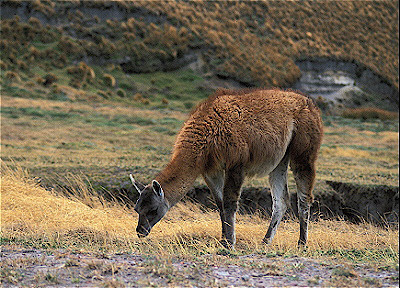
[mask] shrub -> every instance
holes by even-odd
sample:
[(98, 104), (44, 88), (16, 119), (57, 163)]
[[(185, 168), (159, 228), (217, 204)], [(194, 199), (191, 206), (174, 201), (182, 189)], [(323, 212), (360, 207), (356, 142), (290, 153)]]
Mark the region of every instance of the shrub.
[(112, 75), (108, 74), (104, 74), (103, 77), (104, 84), (107, 86), (115, 87), (116, 83), (116, 81), (114, 77)]
[(52, 65), (53, 65), (57, 68), (61, 69), (64, 68), (67, 62), (67, 59), (63, 57), (67, 57), (64, 55), (60, 55), (60, 58), (58, 59), (56, 59), (52, 61)]
[(126, 92), (122, 89), (118, 89), (116, 93), (118, 96), (123, 98), (126, 97)]
[(62, 92), (62, 90), (57, 84), (53, 84), (51, 88), (51, 92), (55, 94), (58, 94)]
[(43, 84), (44, 86), (48, 86), (58, 81), (58, 77), (52, 73), (50, 73), (45, 76)]
[(21, 60), (17, 60), (17, 65), (20, 70), (27, 70), (28, 68), (28, 67), (27, 63)]
[(140, 102), (141, 102), (143, 98), (142, 94), (138, 93), (136, 93), (133, 98), (133, 100)]
[(47, 16), (51, 16), (55, 14), (55, 10), (54, 9), (55, 3), (54, 3), (50, 1), (45, 1), (35, 0), (30, 3), (32, 9), (42, 13)]
[(35, 58), (39, 58), (41, 53), (40, 52), (36, 47), (32, 46), (29, 49), (29, 54)]
[(78, 81), (80, 80), (76, 78), (72, 78), (69, 83), (69, 85), (75, 88), (80, 89), (82, 86), (82, 82), (80, 81)]
[(112, 28), (115, 28), (117, 24), (118, 23), (110, 19), (107, 19), (106, 22), (107, 25)]
[(97, 94), (102, 97), (106, 99), (110, 98), (108, 97), (110, 96), (106, 93), (102, 91), (98, 91)]
[(26, 84), (27, 87), (34, 87), (35, 85), (36, 84), (32, 81), (27, 81)]
[(75, 76), (75, 75), (79, 76), (80, 70), (78, 66), (71, 66), (67, 68), (67, 73)]
[(72, 75), (73, 79), (77, 80), (77, 81), (81, 82), (82, 86), (86, 81), (91, 82), (94, 78), (95, 80), (95, 73), (93, 69), (85, 63), (81, 62), (77, 65), (68, 67), (67, 69), (67, 73)]
[(62, 51), (68, 55), (72, 55), (76, 56), (77, 55), (81, 55), (84, 53), (84, 49), (79, 44), (67, 37), (62, 37), (59, 41), (57, 45), (58, 48)]
[(136, 39), (136, 35), (133, 33), (127, 32), (126, 31), (123, 35), (126, 40), (128, 41), (132, 41)]
[(40, 77), (35, 77), (36, 84), (37, 83), (41, 85), (43, 84), (45, 80), (41, 77), (39, 76)]
[(28, 21), (29, 24), (36, 28), (41, 28), (41, 22), (38, 18), (34, 17), (30, 17)]
[(10, 62), (15, 64), (17, 60), (17, 59), (15, 55), (16, 54), (11, 53), (8, 55), (8, 60), (9, 58)]
[(389, 120), (393, 120), (398, 119), (399, 115), (397, 112), (393, 112), (384, 110), (382, 109), (370, 107), (362, 107), (364, 108), (347, 109), (342, 112), (342, 116), (346, 118), (357, 119), (364, 119), (362, 120), (372, 119)]
[(113, 91), (109, 90), (108, 89), (106, 93), (108, 97), (112, 97), (113, 95)]
[(93, 69), (91, 67), (87, 66), (87, 71), (88, 79), (90, 80), (94, 80), (95, 78), (95, 73)]
[(75, 13), (78, 19), (83, 19), (84, 18), (84, 14), (80, 11), (78, 10), (77, 9)]
[(142, 94), (138, 93), (136, 93), (133, 98), (133, 100), (134, 100), (141, 103), (145, 105), (149, 105), (150, 103), (149, 99), (145, 98)]
[(5, 78), (11, 80), (11, 81), (20, 82), (21, 80), (20, 76), (16, 72), (12, 71), (7, 71), (5, 74)]
[(111, 72), (115, 69), (115, 65), (112, 63), (111, 63), (107, 65), (106, 68), (107, 70)]
[(0, 69), (3, 70), (7, 69), (8, 66), (7, 63), (3, 62), (5, 61), (0, 60)]

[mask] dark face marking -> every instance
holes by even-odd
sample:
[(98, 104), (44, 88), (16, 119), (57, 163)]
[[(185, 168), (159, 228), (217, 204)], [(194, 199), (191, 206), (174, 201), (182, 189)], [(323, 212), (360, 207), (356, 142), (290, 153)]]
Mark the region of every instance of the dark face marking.
[(139, 215), (138, 225), (136, 229), (138, 237), (143, 237), (147, 236), (150, 232), (153, 226), (165, 215), (168, 210), (168, 207), (164, 198), (164, 194), (154, 190), (151, 184), (142, 191), (134, 209)]

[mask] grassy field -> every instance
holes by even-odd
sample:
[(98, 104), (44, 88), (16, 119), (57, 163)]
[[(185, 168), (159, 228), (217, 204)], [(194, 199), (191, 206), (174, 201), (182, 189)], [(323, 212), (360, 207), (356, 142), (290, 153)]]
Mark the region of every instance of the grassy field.
[[(32, 175), (44, 178), (69, 172), (77, 173), (82, 172), (94, 182), (110, 173), (121, 181), (131, 171), (143, 182), (149, 181), (167, 163), (175, 137), (186, 117), (186, 113), (180, 111), (167, 109), (141, 109), (116, 102), (94, 102), (90, 103), (39, 99), (31, 99), (2, 96), (2, 141), (3, 161), (7, 164), (13, 161), (28, 169)], [(318, 165), (319, 181), (340, 179), (345, 182), (353, 182), (359, 184), (381, 184), (396, 186), (398, 181), (398, 151), (398, 124), (396, 120), (371, 120), (349, 119), (338, 116), (325, 116), (325, 134)], [(250, 179), (247, 185), (267, 186), (267, 178)]]
[[(177, 271), (175, 265), (181, 265), (179, 261), (192, 261), (200, 273), (208, 273), (210, 267), (244, 267), (244, 275), (261, 271), (283, 276), (285, 281), (305, 278), (301, 274), (309, 270), (308, 259), (314, 259), (317, 266), (329, 270), (321, 275), (333, 275), (328, 280), (310, 272), (308, 285), (353, 286), (375, 286), (384, 283), (398, 283), (398, 278), (379, 280), (382, 270), (392, 274), (398, 271), (398, 229), (376, 227), (367, 223), (357, 225), (341, 220), (319, 220), (311, 224), (308, 251), (297, 251), (298, 221), (290, 218), (283, 222), (272, 244), (268, 246), (260, 244), (269, 220), (257, 215), (237, 215), (237, 251), (227, 251), (219, 244), (220, 224), (218, 213), (188, 202), (177, 204), (156, 227), (148, 238), (140, 239), (136, 236), (137, 214), (121, 202), (105, 200), (98, 192), (117, 187), (128, 180), (128, 173), (133, 173), (141, 182), (148, 183), (168, 162), (175, 137), (187, 115), (184, 107), (175, 109), (149, 106), (139, 107), (126, 101), (101, 100), (79, 101), (32, 98), (10, 96), (6, 93), (1, 100), (1, 166), (1, 241), (5, 248), (14, 245), (49, 251), (56, 249), (93, 253), (141, 255), (145, 257), (138, 271), (150, 271), (156, 280), (145, 280), (144, 287), (163, 279), (170, 281), (160, 285), (183, 285), (189, 276), (168, 278), (172, 270), (177, 275), (192, 275), (192, 270)], [(368, 120), (350, 119), (337, 116), (324, 116), (325, 136), (318, 162), (318, 178), (314, 193), (322, 193), (326, 187), (325, 180), (339, 180), (347, 183), (398, 185), (398, 122), (394, 120)], [(30, 277), (23, 277), (32, 266), (11, 260), (4, 260), (2, 278), (5, 283), (17, 283)], [(73, 285), (77, 279), (48, 272), (39, 278), (44, 284), (66, 283)], [(268, 187), (268, 178), (247, 179), (245, 187)], [(89, 267), (93, 267), (90, 261), (77, 267), (86, 275)], [(241, 257), (261, 257), (256, 268), (253, 262)], [(295, 191), (293, 178), (289, 177), (290, 191)], [(297, 256), (302, 258), (290, 266), (283, 259), (294, 262)], [(351, 272), (355, 269), (366, 269), (373, 272)], [(195, 185), (204, 185), (200, 178)], [(101, 270), (110, 265), (96, 266)], [(76, 260), (65, 260), (64, 265)], [(46, 190), (42, 185), (55, 188)], [(283, 282), (282, 286), (295, 282)], [(106, 285), (104, 280), (97, 285)]]
[[(141, 182), (148, 182), (168, 162), (175, 136), (186, 117), (186, 113), (165, 109), (141, 109), (116, 102), (93, 102), (89, 103), (40, 99), (31, 99), (2, 96), (2, 213), (3, 237), (17, 241), (31, 239), (35, 243), (49, 243), (51, 247), (68, 245), (68, 236), (75, 237), (73, 232), (88, 229), (89, 233), (104, 238), (104, 249), (120, 249), (118, 245), (113, 248), (114, 239), (120, 239), (123, 249), (137, 251), (148, 246), (136, 238), (134, 231), (137, 215), (116, 204), (92, 199), (97, 193), (90, 187), (98, 181), (109, 181), (115, 185), (128, 180), (127, 173), (133, 173)], [(315, 194), (324, 189), (323, 181), (339, 179), (344, 182), (363, 184), (383, 184), (396, 186), (398, 182), (398, 122), (391, 120), (386, 121), (376, 120), (365, 121), (329, 116), (325, 116), (325, 136), (318, 162), (318, 177)], [(178, 249), (191, 249), (189, 245), (172, 244), (180, 237), (186, 242), (193, 242), (206, 247), (213, 243), (211, 250), (218, 248), (219, 223), (215, 212), (203, 213), (193, 206), (181, 205), (171, 211), (166, 221), (162, 221), (150, 239), (157, 242), (162, 251), (170, 245), (171, 253)], [(353, 249), (386, 250), (388, 240), (392, 250), (397, 251), (397, 231), (387, 231), (376, 228), (347, 224), (342, 222), (314, 223), (311, 234), (310, 252)], [(258, 245), (267, 224), (256, 217), (241, 216), (238, 230), (239, 244), (244, 250), (267, 249)], [(297, 223), (288, 221), (270, 250), (292, 251), (297, 237)], [(62, 191), (48, 192), (34, 184), (34, 177), (40, 178), (42, 182), (48, 185), (61, 182), (66, 186), (75, 187), (76, 200), (72, 201), (61, 197)], [(106, 217), (95, 223), (85, 216), (87, 222), (83, 223), (66, 217), (72, 209), (96, 216)], [(265, 187), (269, 184), (266, 177), (246, 180), (245, 186)], [(43, 214), (44, 201), (49, 201), (55, 205), (64, 205), (63, 209), (57, 209), (55, 213)], [(377, 241), (366, 238), (361, 243), (358, 235), (363, 231), (374, 231), (371, 235)], [(27, 176), (21, 172), (12, 172), (17, 167), (29, 171)], [(290, 187), (294, 192), (294, 180), (290, 178)], [(162, 231), (176, 231), (171, 235), (164, 235)], [(257, 237), (246, 239), (245, 235), (254, 235), (260, 233)], [(385, 235), (385, 240), (378, 240), (380, 234)], [(327, 227), (331, 227), (332, 231), (322, 232)], [(26, 214), (31, 209), (38, 212)], [(194, 220), (188, 227), (188, 219)], [(343, 233), (334, 236), (339, 229)], [(196, 185), (203, 184), (200, 178)], [(22, 214), (16, 214), (17, 207)], [(62, 217), (64, 225), (58, 222)]]

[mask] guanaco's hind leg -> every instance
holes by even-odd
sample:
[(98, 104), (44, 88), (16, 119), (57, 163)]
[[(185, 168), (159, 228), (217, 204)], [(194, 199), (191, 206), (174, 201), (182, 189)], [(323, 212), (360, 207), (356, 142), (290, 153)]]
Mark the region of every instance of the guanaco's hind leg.
[(297, 188), (298, 211), (300, 226), (300, 235), (298, 243), (299, 248), (305, 248), (308, 236), (308, 226), (310, 214), (310, 207), (313, 201), (313, 196), (312, 192), (314, 184), (316, 172), (316, 162), (318, 153), (322, 140), (323, 132), (322, 121), (320, 117), (318, 109), (310, 102), (307, 109), (303, 109), (299, 112), (297, 120), (297, 129), (290, 145), (290, 166), (294, 176)]
[(212, 194), (216, 202), (216, 204), (219, 210), (222, 226), (222, 233), (223, 239), (225, 236), (225, 219), (223, 207), (223, 192), (225, 180), (225, 175), (224, 171), (221, 170), (212, 174), (205, 174), (203, 175), (204, 179)]
[(223, 224), (223, 238), (221, 242), (226, 248), (233, 249), (236, 242), (235, 227), (236, 212), (238, 208), (238, 202), (240, 197), (241, 189), (244, 179), (244, 171), (242, 165), (238, 165), (227, 170), (225, 176), (225, 182), (223, 192), (223, 211), (224, 217)]
[(273, 203), (273, 210), (270, 224), (266, 234), (263, 240), (263, 243), (270, 244), (274, 237), (276, 233), (278, 227), (289, 205), (289, 194), (287, 182), (287, 178), (289, 157), (287, 153), (282, 160), (274, 170), (270, 173), (269, 178)]
[(306, 162), (304, 163), (296, 163), (295, 165), (291, 164), (297, 188), (298, 211), (298, 215), (300, 224), (300, 235), (298, 243), (299, 248), (305, 248), (307, 242), (308, 234), (308, 226), (310, 214), (310, 207), (313, 201), (312, 189), (313, 189), (315, 177), (315, 164)]

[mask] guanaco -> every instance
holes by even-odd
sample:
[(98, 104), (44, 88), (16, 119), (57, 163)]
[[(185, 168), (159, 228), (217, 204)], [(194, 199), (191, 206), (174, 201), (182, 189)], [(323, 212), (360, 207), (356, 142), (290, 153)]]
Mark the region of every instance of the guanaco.
[(289, 162), (296, 182), (300, 228), (299, 246), (305, 246), (307, 241), (310, 206), (313, 201), (313, 189), (316, 173), (316, 162), (323, 135), (323, 127), (319, 109), (312, 99), (298, 92), (275, 89), (260, 89), (240, 91), (221, 89), (198, 105), (192, 112), (178, 134), (170, 161), (148, 186), (139, 185), (130, 174), (133, 185), (140, 194), (134, 210), (140, 215), (136, 231), (139, 237), (147, 236), (152, 228), (187, 192), (201, 174), (213, 195), (217, 204), (222, 224), (222, 236), (221, 243), (228, 248), (234, 248), (236, 240), (235, 231), (235, 219), (242, 185), (246, 176), (268, 175), (273, 203), (271, 221), (263, 241), (268, 244), (272, 241), (283, 216), (289, 205), (289, 194), (287, 180)]

